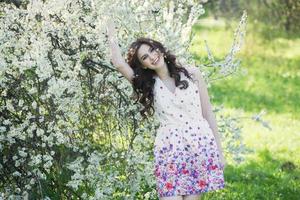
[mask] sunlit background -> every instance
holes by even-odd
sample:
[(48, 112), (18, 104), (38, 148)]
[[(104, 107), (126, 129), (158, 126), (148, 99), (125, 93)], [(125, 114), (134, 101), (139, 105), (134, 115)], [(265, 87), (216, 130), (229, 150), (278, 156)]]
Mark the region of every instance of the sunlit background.
[[(248, 15), (246, 36), (244, 45), (240, 53), (242, 73), (218, 80), (213, 81), (209, 90), (214, 105), (224, 105), (228, 114), (232, 114), (240, 117), (240, 124), (242, 128), (242, 135), (246, 146), (254, 150), (245, 163), (237, 167), (229, 166), (226, 170), (228, 188), (217, 195), (205, 195), (205, 199), (215, 198), (234, 199), (299, 199), (300, 175), (299, 171), (300, 161), (300, 106), (299, 102), (300, 96), (300, 33), (299, 29), (300, 19), (300, 3), (296, 1), (282, 1), (278, 0), (268, 1), (239, 1), (211, 1), (206, 4), (206, 13), (193, 28), (195, 36), (191, 50), (197, 60), (198, 64), (205, 61), (207, 54), (205, 47), (204, 40), (208, 40), (208, 45), (216, 58), (223, 58), (232, 44), (234, 30), (243, 9), (247, 10)], [(270, 126), (271, 130), (250, 118), (256, 113), (262, 113), (263, 119)]]

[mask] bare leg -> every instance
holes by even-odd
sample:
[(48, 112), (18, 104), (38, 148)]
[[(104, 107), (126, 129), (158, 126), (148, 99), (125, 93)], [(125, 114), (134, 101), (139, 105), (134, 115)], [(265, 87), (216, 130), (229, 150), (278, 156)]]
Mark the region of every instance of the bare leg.
[(169, 197), (161, 197), (160, 200), (183, 200), (183, 196), (171, 196)]
[(183, 199), (184, 200), (200, 200), (200, 195), (199, 194), (197, 195), (185, 195)]

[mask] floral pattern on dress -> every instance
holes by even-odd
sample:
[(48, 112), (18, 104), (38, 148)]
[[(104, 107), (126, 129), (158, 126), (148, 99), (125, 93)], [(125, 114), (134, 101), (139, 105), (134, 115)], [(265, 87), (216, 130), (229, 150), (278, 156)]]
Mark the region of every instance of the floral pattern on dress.
[(224, 188), (223, 166), (221, 165), (214, 137), (210, 134), (208, 127), (203, 126), (198, 126), (192, 127), (198, 131), (198, 127), (203, 130), (205, 134), (195, 134), (195, 132), (191, 131), (183, 136), (179, 136), (183, 129), (169, 127), (164, 135), (164, 138), (158, 137), (156, 138), (154, 151), (155, 157), (155, 168), (154, 172), (157, 182), (157, 190), (160, 197), (167, 196), (187, 195), (196, 194), (218, 189)]
[(199, 194), (205, 192), (220, 189), (225, 187), (224, 181), (223, 168), (219, 158), (219, 153), (213, 133), (206, 119), (202, 117), (201, 101), (196, 84), (190, 80), (181, 73), (181, 78), (189, 81), (189, 88), (180, 90), (178, 87), (173, 94), (157, 76), (154, 89), (154, 101), (155, 115), (160, 122), (160, 126), (157, 130), (157, 133), (154, 144), (154, 153), (155, 161), (154, 174), (156, 178), (156, 186), (159, 197), (170, 196)]

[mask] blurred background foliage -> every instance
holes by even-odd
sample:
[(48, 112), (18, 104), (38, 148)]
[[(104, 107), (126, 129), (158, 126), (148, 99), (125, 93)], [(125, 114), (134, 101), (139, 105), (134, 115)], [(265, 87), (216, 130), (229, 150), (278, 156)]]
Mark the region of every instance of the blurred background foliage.
[[(225, 173), (227, 188), (219, 192), (204, 194), (202, 199), (299, 199), (300, 177), (300, 108), (299, 104), (300, 92), (300, 1), (294, 0), (255, 0), (251, 1), (241, 0), (217, 0), (205, 2), (206, 14), (200, 18), (193, 28), (195, 35), (191, 49), (198, 64), (205, 62), (208, 58), (205, 48), (205, 39), (216, 58), (222, 58), (232, 43), (234, 29), (243, 11), (246, 10), (248, 15), (246, 37), (243, 48), (239, 54), (241, 61), (241, 72), (213, 82), (209, 88), (214, 106), (224, 105), (229, 115), (240, 116), (242, 129), (242, 136), (247, 147), (254, 150), (254, 154), (249, 154), (247, 161), (238, 166), (230, 165), (226, 168)], [(254, 112), (261, 112), (265, 113), (263, 118), (268, 122), (271, 128), (270, 130), (253, 121), (248, 119)]]
[(299, 36), (300, 32), (300, 1), (296, 0), (254, 0), (250, 1), (244, 0), (214, 0), (210, 1), (207, 1), (206, 7), (208, 12), (206, 13), (212, 16), (216, 19), (221, 18), (225, 18), (229, 25), (231, 20), (237, 20), (241, 14), (242, 10), (246, 9), (249, 16), (248, 21), (254, 24), (260, 23), (259, 31), (262, 33), (264, 37), (270, 39), (274, 37), (284, 36), (285, 37), (295, 37)]

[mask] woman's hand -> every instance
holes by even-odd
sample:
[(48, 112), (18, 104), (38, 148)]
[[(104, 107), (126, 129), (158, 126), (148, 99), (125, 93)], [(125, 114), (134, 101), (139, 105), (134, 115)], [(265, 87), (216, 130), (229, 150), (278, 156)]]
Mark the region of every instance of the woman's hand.
[(224, 169), (226, 165), (227, 167), (227, 164), (223, 153), (222, 151), (219, 155), (220, 162), (223, 167)]
[(109, 18), (106, 20), (106, 26), (107, 34), (109, 38), (114, 38), (114, 37), (116, 33), (115, 24), (113, 20)]

